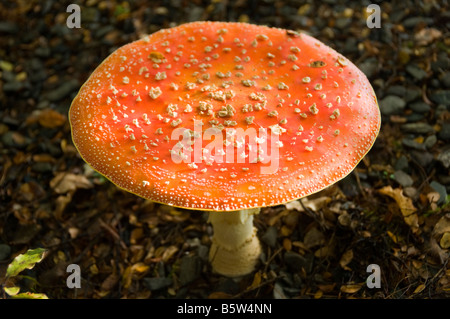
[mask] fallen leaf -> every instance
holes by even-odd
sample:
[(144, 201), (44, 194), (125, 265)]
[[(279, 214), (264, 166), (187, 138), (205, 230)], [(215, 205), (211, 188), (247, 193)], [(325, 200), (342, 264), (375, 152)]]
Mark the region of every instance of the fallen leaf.
[(5, 287), (3, 288), (4, 292), (6, 292), (9, 296), (13, 296), (18, 294), (20, 290), (20, 287), (14, 286), (12, 287)]
[(314, 295), (314, 299), (320, 299), (323, 295), (323, 291), (319, 289)]
[(422, 268), (423, 264), (423, 262), (422, 261), (412, 260), (412, 264), (415, 269), (419, 269)]
[(448, 250), (444, 249), (442, 249), (435, 237), (431, 237), (431, 238), (429, 241), (429, 250), (431, 254), (439, 258), (439, 261), (442, 263), (440, 264), (444, 264), (449, 257), (450, 253)]
[(293, 241), (292, 243), (292, 247), (293, 246), (300, 248), (302, 250), (308, 251), (309, 250), (305, 245), (303, 242), (297, 241)]
[(342, 256), (339, 262), (340, 266), (345, 270), (350, 270), (352, 269), (346, 266), (351, 262), (351, 261), (353, 258), (353, 252), (350, 248), (350, 250), (347, 250)]
[(0, 60), (0, 69), (4, 70), (2, 71), (12, 72), (14, 68), (14, 65), (13, 64), (9, 62), (4, 60)]
[(283, 225), (280, 230), (280, 235), (284, 237), (287, 237), (291, 235), (293, 231), (293, 229), (284, 225)]
[(340, 289), (341, 292), (350, 294), (358, 292), (362, 287), (364, 284), (365, 283), (361, 283), (357, 284), (352, 284), (342, 285)]
[(32, 158), (34, 162), (39, 162), (54, 163), (56, 162), (55, 158), (54, 158), (49, 154), (34, 154)]
[(302, 199), (303, 207), (299, 200), (295, 200), (284, 204), (286, 208), (290, 210), (294, 209), (298, 211), (304, 211), (304, 210), (303, 206), (310, 209), (315, 212), (319, 210), (328, 204), (331, 200), (331, 198), (326, 196), (322, 196), (324, 197), (315, 198), (310, 200), (306, 198)]
[(144, 233), (143, 228), (139, 227), (133, 229), (130, 234), (130, 242), (131, 244), (135, 244), (143, 237)]
[(292, 243), (290, 239), (286, 238), (284, 238), (283, 243), (283, 247), (286, 251), (290, 251), (292, 248)]
[(92, 275), (97, 275), (99, 272), (98, 266), (95, 263), (93, 264), (89, 267), (89, 269)]
[(436, 237), (438, 237), (443, 234), (447, 232), (450, 232), (450, 213), (447, 213), (447, 214), (440, 218), (438, 222), (436, 223), (434, 228), (433, 231), (433, 235)]
[(343, 226), (347, 226), (346, 227), (350, 226), (352, 221), (350, 216), (346, 211), (342, 211), (344, 212), (340, 214), (338, 218), (339, 223)]
[(223, 292), (217, 291), (219, 292), (214, 292), (209, 295), (208, 298), (209, 299), (230, 299), (234, 296), (233, 295)]
[(361, 237), (366, 238), (370, 238), (372, 236), (370, 232), (365, 230), (361, 230), (363, 231), (359, 231), (358, 233)]
[(398, 188), (393, 190), (391, 186), (387, 186), (377, 191), (382, 194), (390, 197), (395, 200), (403, 216), (404, 220), (411, 228), (413, 232), (417, 231), (419, 227), (418, 222), (418, 217), (416, 213), (416, 209), (413, 204), (411, 199), (403, 195), (402, 190)]
[(427, 194), (427, 198), (430, 204), (431, 203), (436, 203), (438, 202), (440, 198), (440, 194), (437, 192), (430, 192)]
[(50, 186), (56, 193), (60, 194), (64, 194), (70, 191), (74, 191), (79, 188), (86, 189), (92, 188), (93, 184), (83, 175), (78, 175), (71, 173), (60, 172), (50, 182)]
[(10, 297), (13, 299), (48, 299), (48, 297), (44, 294), (40, 293), (36, 293), (26, 292), (25, 293), (21, 293)]
[(45, 191), (40, 185), (33, 181), (29, 181), (31, 182), (24, 183), (20, 185), (19, 190), (19, 197), (27, 201), (32, 201), (41, 198), (45, 196)]
[(178, 247), (174, 245), (170, 245), (172, 246), (167, 247), (167, 249), (165, 249), (161, 257), (163, 262), (167, 262), (178, 250)]
[(44, 109), (42, 110), (36, 110), (33, 112), (31, 114), (27, 119), (27, 124), (31, 124), (32, 123), (37, 122), (42, 126), (46, 128), (56, 128), (60, 126), (64, 125), (67, 120), (66, 116), (65, 116), (58, 112), (52, 109)]
[(435, 210), (439, 207), (438, 206), (437, 202), (438, 203), (440, 199), (440, 195), (438, 192), (432, 191), (427, 194), (426, 195), (426, 200), (427, 198), (429, 205), (430, 203), (430, 208), (431, 210)]
[(144, 247), (141, 245), (131, 245), (129, 249), (130, 249), (131, 255), (129, 259), (131, 263), (136, 263), (142, 260), (146, 252)]
[(318, 258), (323, 258), (328, 257), (332, 255), (333, 251), (332, 247), (327, 246), (319, 248), (315, 251), (314, 256)]
[(390, 237), (393, 242), (397, 244), (399, 241), (399, 240), (398, 236), (392, 233), (391, 231), (387, 231), (387, 235)]
[(276, 282), (273, 289), (273, 295), (274, 299), (287, 299), (286, 295), (285, 294), (282, 286), (277, 282)]
[(306, 247), (309, 249), (313, 247), (323, 245), (325, 242), (325, 237), (323, 233), (319, 231), (316, 227), (312, 227), (306, 234), (303, 241)]
[(189, 212), (188, 212), (184, 210), (180, 210), (170, 207), (164, 207), (161, 216), (162, 219), (168, 222), (173, 222), (180, 223), (186, 221), (190, 216)]
[(125, 289), (127, 289), (130, 287), (132, 280), (132, 266), (128, 266), (123, 273), (122, 278), (122, 284)]
[(419, 284), (421, 285), (417, 286), (413, 293), (416, 294), (422, 292), (425, 288), (426, 286), (423, 284)]
[(142, 275), (148, 271), (150, 267), (147, 265), (141, 262), (137, 263), (132, 266), (132, 270), (134, 274)]
[(283, 217), (288, 215), (289, 214), (289, 210), (285, 210), (281, 212), (277, 214), (276, 214), (269, 219), (267, 223), (268, 225), (269, 226), (273, 226)]
[(318, 288), (325, 293), (330, 293), (335, 288), (336, 284), (337, 283), (332, 283), (334, 284), (324, 284), (320, 285), (319, 283)]
[(74, 227), (70, 227), (68, 228), (68, 232), (69, 234), (71, 239), (75, 239), (78, 235), (80, 232), (80, 230), (78, 228)]
[(425, 46), (429, 44), (435, 40), (440, 38), (442, 36), (442, 32), (434, 28), (425, 28), (417, 32), (414, 37), (416, 41), (419, 46)]
[(44, 258), (47, 251), (47, 249), (41, 248), (34, 249), (29, 249), (26, 253), (18, 255), (14, 259), (9, 265), (6, 272), (6, 276), (7, 278), (11, 277), (16, 276), (21, 272), (26, 269), (31, 269)]
[[(122, 277), (122, 283), (124, 288), (127, 289), (130, 287), (133, 279), (140, 278), (144, 276), (148, 271), (150, 267), (143, 263), (141, 262), (127, 267), (125, 270)], [(113, 278), (110, 280), (114, 281), (119, 279)], [(113, 283), (112, 281), (111, 284)]]
[(446, 249), (450, 248), (450, 232), (446, 232), (446, 234), (445, 232), (441, 238), (440, 243), (441, 248)]
[(61, 220), (63, 211), (65, 210), (66, 206), (70, 203), (72, 199), (72, 195), (70, 193), (66, 195), (61, 195), (56, 198), (55, 204), (54, 215), (57, 220)]
[(255, 273), (252, 284), (247, 288), (248, 290), (257, 288), (261, 283), (262, 282), (262, 278), (261, 271), (259, 271)]

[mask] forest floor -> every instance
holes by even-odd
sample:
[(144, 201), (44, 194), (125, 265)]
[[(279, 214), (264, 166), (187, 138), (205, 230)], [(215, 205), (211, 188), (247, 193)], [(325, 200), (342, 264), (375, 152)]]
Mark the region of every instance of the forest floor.
[[(381, 28), (366, 27), (367, 13), (359, 1), (225, 1), (128, 1), (49, 1), (0, 2), (0, 283), (5, 286), (16, 284), (24, 291), (43, 293), (52, 299), (94, 298), (317, 298), (417, 299), (450, 297), (450, 272), (448, 265), (450, 242), (450, 144), (450, 11), (446, 1), (373, 1), (381, 7)], [(255, 222), (263, 249), (261, 261), (253, 273), (237, 281), (213, 273), (207, 259), (212, 232), (205, 213), (170, 207), (150, 202), (119, 189), (85, 164), (73, 145), (67, 115), (72, 100), (81, 86), (98, 64), (118, 47), (160, 29), (198, 20), (242, 21), (307, 32), (352, 60), (367, 76), (375, 90), (382, 114), (382, 129), (371, 151), (349, 176), (323, 191), (293, 203), (262, 209)], [(14, 280), (4, 281), (6, 268), (16, 256), (34, 248), (45, 248), (47, 252), (43, 260)], [(67, 7), (71, 2), (80, 3), (82, 28), (67, 29)], [(81, 269), (81, 288), (69, 289), (66, 284), (68, 264), (78, 264)], [(379, 265), (380, 288), (369, 288), (365, 281), (372, 274), (368, 265)]]

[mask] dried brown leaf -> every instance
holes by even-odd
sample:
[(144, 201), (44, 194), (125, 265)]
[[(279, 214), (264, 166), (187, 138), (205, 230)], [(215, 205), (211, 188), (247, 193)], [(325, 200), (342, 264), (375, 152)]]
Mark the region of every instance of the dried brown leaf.
[(319, 289), (314, 295), (314, 299), (320, 299), (323, 295), (324, 292), (323, 291)]
[(440, 243), (441, 248), (446, 249), (450, 248), (450, 232), (446, 232), (446, 234), (445, 232), (441, 238)]
[(352, 284), (342, 285), (340, 289), (341, 292), (351, 294), (358, 292), (362, 287), (365, 284), (363, 283), (360, 283), (356, 284)]
[(66, 195), (62, 195), (58, 196), (55, 202), (55, 204), (54, 215), (57, 220), (61, 220), (63, 211), (65, 210), (66, 206), (70, 203), (72, 199), (72, 195), (70, 193)]
[(325, 246), (320, 248), (315, 251), (314, 256), (318, 258), (325, 258), (331, 256), (333, 253), (333, 248), (330, 246)]
[(64, 194), (70, 191), (74, 191), (79, 188), (86, 189), (92, 188), (93, 184), (83, 175), (78, 175), (71, 173), (61, 172), (56, 175), (50, 182), (50, 186), (56, 193), (60, 194)]
[(120, 276), (117, 273), (113, 272), (115, 273), (111, 273), (102, 283), (100, 287), (100, 288), (102, 291), (106, 291), (108, 292), (112, 290), (119, 281), (120, 280)]
[(28, 123), (39, 122), (40, 125), (46, 128), (55, 128), (64, 125), (67, 120), (67, 117), (56, 111), (52, 109), (45, 109), (43, 110), (37, 110), (32, 113), (28, 118), (27, 121)]
[(130, 237), (130, 243), (133, 244), (137, 244), (142, 237), (143, 237), (144, 233), (144, 232), (143, 228), (139, 227), (138, 228), (134, 228), (131, 232)]
[(280, 213), (276, 214), (269, 219), (267, 223), (269, 227), (270, 226), (273, 226), (283, 217), (289, 214), (289, 210), (285, 210)]
[(20, 185), (19, 192), (19, 198), (28, 201), (32, 201), (41, 198), (46, 195), (45, 194), (45, 190), (37, 183), (33, 181), (25, 183), (24, 183)]
[(167, 249), (165, 249), (161, 257), (162, 257), (162, 261), (166, 262), (178, 251), (178, 247), (174, 245), (170, 245), (172, 246), (167, 247)]
[(280, 235), (286, 237), (291, 235), (293, 231), (293, 229), (291, 229), (291, 228), (284, 225), (283, 225), (280, 230)]
[(422, 29), (414, 35), (416, 41), (419, 46), (425, 46), (429, 44), (435, 40), (438, 39), (442, 36), (442, 32), (434, 28), (426, 28)]
[(122, 284), (125, 289), (127, 289), (130, 287), (132, 280), (132, 266), (128, 266), (123, 273), (122, 278)]
[(354, 254), (353, 256), (353, 252), (350, 248), (350, 250), (348, 250), (342, 255), (340, 260), (339, 263), (341, 267), (345, 270), (350, 270), (352, 269), (346, 266), (352, 261)]
[(403, 216), (405, 223), (409, 225), (413, 231), (413, 232), (417, 231), (419, 226), (418, 221), (418, 217), (416, 213), (416, 209), (413, 204), (411, 199), (403, 195), (402, 190), (398, 188), (394, 190), (391, 186), (387, 186), (377, 191), (382, 194), (390, 197), (395, 200)]
[(437, 257), (442, 264), (449, 258), (450, 252), (447, 251), (449, 250), (443, 249), (442, 249), (435, 237), (432, 237), (429, 241), (429, 247), (431, 254)]
[(437, 237), (447, 232), (450, 232), (450, 213), (448, 213), (439, 219), (439, 220), (436, 224), (433, 230), (433, 235)]
[(49, 154), (34, 154), (32, 158), (34, 162), (40, 162), (55, 163), (56, 161), (54, 157)]
[(252, 283), (247, 289), (248, 290), (254, 289), (260, 286), (260, 285), (262, 281), (262, 275), (261, 271), (259, 271), (255, 273)]
[(303, 206), (310, 209), (315, 212), (326, 206), (331, 200), (331, 198), (327, 196), (317, 198), (313, 199), (310, 200), (306, 198), (302, 200), (303, 205), (297, 200), (292, 201), (285, 204), (284, 204), (286, 208), (290, 210), (294, 209), (298, 211), (304, 211), (304, 210)]
[(144, 274), (148, 271), (150, 267), (144, 263), (140, 262), (135, 264), (132, 267), (133, 274), (137, 274), (140, 275)]
[(391, 232), (392, 231), (388, 231), (386, 232), (389, 237), (390, 237), (393, 242), (397, 244), (399, 241), (399, 237)]
[(325, 242), (325, 237), (323, 233), (319, 231), (316, 227), (312, 227), (306, 234), (303, 241), (306, 247), (309, 249), (313, 247), (323, 245)]
[(421, 292), (425, 289), (426, 286), (423, 284), (419, 284), (421, 285), (417, 286), (413, 293), (416, 294), (420, 293)]
[(286, 238), (284, 238), (283, 241), (283, 248), (287, 251), (293, 250), (292, 249), (292, 243), (290, 239)]
[(208, 297), (208, 299), (231, 299), (233, 296), (230, 294), (223, 292), (222, 292), (218, 291), (220, 292), (215, 292), (211, 293)]
[(352, 221), (350, 216), (345, 210), (344, 212), (340, 214), (338, 218), (338, 222), (343, 226), (347, 227), (351, 225), (351, 221)]
[(336, 284), (337, 283), (333, 283), (331, 284), (320, 284), (319, 283), (318, 288), (325, 293), (330, 293), (335, 288)]

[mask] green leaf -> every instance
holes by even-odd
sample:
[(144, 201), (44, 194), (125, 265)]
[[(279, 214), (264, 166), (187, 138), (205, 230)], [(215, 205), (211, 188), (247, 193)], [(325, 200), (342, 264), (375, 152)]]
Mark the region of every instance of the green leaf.
[(13, 296), (18, 294), (20, 290), (20, 287), (12, 286), (14, 287), (4, 287), (4, 291), (10, 296)]
[(26, 269), (32, 269), (36, 263), (40, 262), (44, 257), (44, 255), (47, 250), (42, 248), (38, 248), (33, 250), (29, 250), (24, 254), (18, 255), (9, 265), (7, 269), (6, 278), (18, 275), (21, 272)]
[(24, 292), (26, 293), (21, 293), (14, 296), (11, 296), (11, 298), (16, 299), (48, 299), (48, 297), (44, 294), (40, 293), (36, 293)]

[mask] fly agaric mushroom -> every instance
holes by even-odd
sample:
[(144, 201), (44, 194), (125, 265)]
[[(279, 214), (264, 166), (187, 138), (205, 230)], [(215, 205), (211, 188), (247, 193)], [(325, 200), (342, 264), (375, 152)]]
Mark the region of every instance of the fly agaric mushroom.
[(210, 258), (214, 272), (233, 277), (250, 273), (257, 263), (261, 250), (252, 218), (262, 207), (273, 206), (301, 198), (319, 191), (343, 178), (352, 171), (373, 145), (380, 128), (380, 114), (375, 94), (365, 75), (352, 63), (334, 50), (308, 35), (286, 30), (242, 23), (194, 22), (159, 31), (142, 39), (126, 45), (113, 52), (92, 74), (73, 101), (69, 113), (74, 144), (85, 161), (119, 187), (147, 199), (172, 206), (210, 212), (209, 219), (214, 229)]

